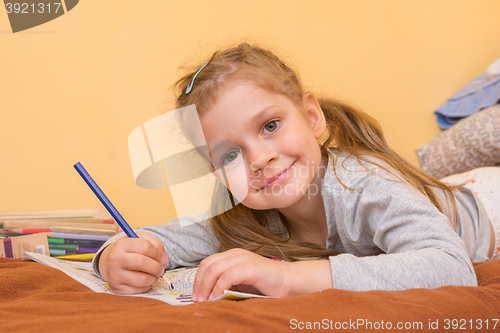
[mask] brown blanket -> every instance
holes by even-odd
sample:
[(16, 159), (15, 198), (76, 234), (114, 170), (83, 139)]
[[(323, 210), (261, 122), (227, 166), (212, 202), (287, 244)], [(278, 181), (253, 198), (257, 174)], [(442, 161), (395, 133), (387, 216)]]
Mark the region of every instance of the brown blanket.
[(341, 331), (380, 331), (384, 329), (421, 332), (431, 331), (500, 332), (500, 261), (474, 264), (478, 279), (479, 287), (457, 287), (451, 286), (434, 289), (417, 289), (402, 291), (381, 291), (357, 292), (332, 289), (316, 293), (279, 299), (251, 299), (240, 301), (218, 300), (183, 306), (175, 306), (151, 299), (111, 295), (96, 293), (56, 269), (28, 260), (0, 258), (0, 332), (225, 332), (282, 332), (303, 331), (307, 329)]

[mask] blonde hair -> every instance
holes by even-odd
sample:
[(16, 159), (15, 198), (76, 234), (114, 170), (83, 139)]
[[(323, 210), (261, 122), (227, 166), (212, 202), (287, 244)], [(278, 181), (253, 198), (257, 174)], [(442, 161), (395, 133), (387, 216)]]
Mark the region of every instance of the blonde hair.
[[(200, 114), (206, 112), (215, 101), (220, 91), (236, 80), (246, 80), (267, 91), (286, 96), (296, 105), (301, 105), (305, 93), (296, 73), (270, 51), (247, 43), (243, 43), (224, 50), (215, 52), (202, 70), (198, 72), (199, 67), (178, 80), (175, 85), (177, 92), (177, 108), (195, 104)], [(366, 157), (374, 157), (384, 162), (379, 164), (370, 161), (394, 175), (394, 170), (402, 177), (401, 181), (405, 181), (423, 194), (443, 213), (443, 205), (432, 190), (433, 187), (441, 189), (451, 199), (454, 214), (453, 225), (457, 225), (457, 209), (453, 191), (460, 186), (449, 186), (430, 176), (404, 159), (390, 148), (377, 121), (366, 113), (347, 103), (336, 99), (326, 98), (317, 100), (324, 113), (327, 125), (327, 139), (322, 143), (321, 150), (323, 157), (328, 154), (327, 147), (350, 154), (361, 160), (367, 161)], [(268, 228), (268, 210), (254, 210), (240, 204), (231, 209), (211, 218), (211, 224), (220, 244), (219, 252), (234, 248), (243, 248), (264, 256), (294, 261), (298, 257), (312, 257), (325, 258), (338, 252), (312, 243), (286, 239)], [(221, 183), (215, 190), (212, 205), (228, 205), (228, 202), (220, 202), (221, 197), (227, 198), (227, 190)], [(283, 223), (290, 236), (290, 227), (282, 216)], [(186, 88), (192, 83), (192, 89), (187, 95)], [(384, 163), (394, 169), (390, 170)]]

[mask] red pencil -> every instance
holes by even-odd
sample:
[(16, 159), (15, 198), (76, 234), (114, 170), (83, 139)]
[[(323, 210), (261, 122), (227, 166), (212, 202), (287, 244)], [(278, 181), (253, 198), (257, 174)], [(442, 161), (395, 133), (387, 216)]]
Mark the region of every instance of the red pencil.
[(47, 229), (28, 229), (22, 228), (24, 229), (8, 229), (9, 231), (24, 234), (30, 234), (46, 232), (51, 232), (51, 230)]

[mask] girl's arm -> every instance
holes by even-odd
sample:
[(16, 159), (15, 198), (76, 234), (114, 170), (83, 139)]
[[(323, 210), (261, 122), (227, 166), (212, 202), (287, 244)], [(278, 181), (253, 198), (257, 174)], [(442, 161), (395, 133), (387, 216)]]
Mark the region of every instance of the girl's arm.
[(290, 296), (316, 292), (334, 287), (332, 281), (332, 272), (330, 262), (329, 260), (312, 260), (310, 261), (299, 261), (290, 263), (290, 272), (292, 284), (291, 289)]
[(447, 285), (458, 285), (473, 286), (477, 285), (475, 273), (464, 242), (451, 227), (449, 218), (440, 212), (424, 195), (405, 183), (387, 180), (373, 173), (363, 172), (355, 174), (350, 182), (345, 183), (356, 191), (325, 191), (325, 202), (334, 202), (338, 205), (329, 208), (336, 221), (336, 228), (346, 253), (330, 257), (333, 283), (335, 288), (351, 290), (398, 290), (414, 288), (435, 288)]
[(333, 287), (329, 260), (320, 260), (289, 262), (282, 262), (273, 260), (243, 249), (236, 248), (224, 252), (212, 255), (201, 261), (194, 280), (192, 298), (193, 302), (205, 301), (221, 294), (226, 290), (234, 290), (243, 292), (258, 293), (269, 296), (282, 297), (315, 292)]

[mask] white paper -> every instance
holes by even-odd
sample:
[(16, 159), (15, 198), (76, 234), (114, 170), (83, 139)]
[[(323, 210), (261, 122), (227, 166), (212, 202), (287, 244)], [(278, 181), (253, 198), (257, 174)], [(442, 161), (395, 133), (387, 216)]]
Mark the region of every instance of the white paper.
[[(171, 291), (165, 282), (161, 279), (154, 285), (146, 293), (140, 294), (122, 295), (111, 292), (106, 282), (98, 277), (94, 274), (91, 262), (78, 262), (59, 259), (48, 256), (30, 252), (24, 252), (25, 255), (35, 261), (60, 270), (72, 278), (90, 288), (92, 291), (122, 296), (144, 297), (158, 300), (173, 305), (184, 305), (193, 304), (191, 297), (194, 280), (196, 273), (198, 267), (191, 267), (181, 268), (165, 271), (174, 287)], [(225, 290), (224, 293), (208, 301), (224, 299), (235, 300), (250, 298), (273, 298), (275, 297), (264, 296)]]

